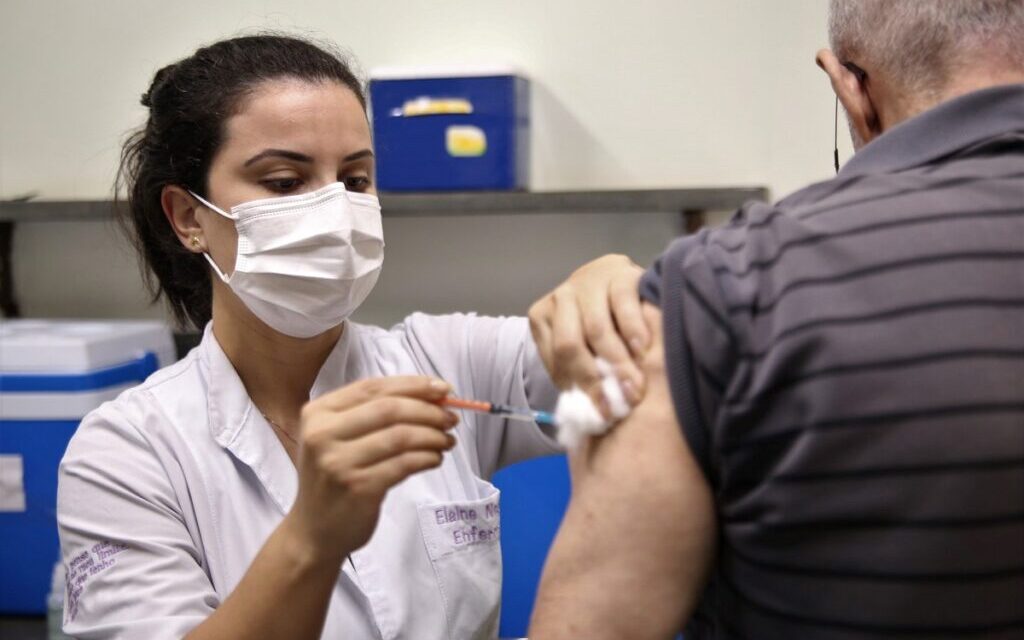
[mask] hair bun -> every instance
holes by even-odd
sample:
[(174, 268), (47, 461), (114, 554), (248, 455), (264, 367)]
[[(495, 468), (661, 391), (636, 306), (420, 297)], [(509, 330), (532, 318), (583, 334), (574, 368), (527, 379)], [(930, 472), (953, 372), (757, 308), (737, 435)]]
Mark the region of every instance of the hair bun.
[(140, 103), (147, 108), (151, 108), (157, 93), (161, 90), (166, 83), (177, 66), (177, 63), (172, 63), (158, 70), (155, 74), (148, 90), (140, 97)]

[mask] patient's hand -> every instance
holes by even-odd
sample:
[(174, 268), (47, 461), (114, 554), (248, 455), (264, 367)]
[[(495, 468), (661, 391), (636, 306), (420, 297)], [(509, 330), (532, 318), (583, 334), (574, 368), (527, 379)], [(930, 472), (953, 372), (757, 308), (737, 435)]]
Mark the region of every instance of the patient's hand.
[(600, 357), (611, 363), (629, 402), (635, 406), (644, 396), (645, 380), (637, 361), (646, 351), (650, 342), (650, 334), (642, 314), (637, 284), (644, 270), (623, 255), (606, 255), (579, 268), (563, 283), (532, 305), (529, 314), (532, 333), (543, 361), (556, 384), (563, 389), (576, 385), (588, 393), (605, 415), (609, 415), (600, 392), (601, 379), (595, 360)]

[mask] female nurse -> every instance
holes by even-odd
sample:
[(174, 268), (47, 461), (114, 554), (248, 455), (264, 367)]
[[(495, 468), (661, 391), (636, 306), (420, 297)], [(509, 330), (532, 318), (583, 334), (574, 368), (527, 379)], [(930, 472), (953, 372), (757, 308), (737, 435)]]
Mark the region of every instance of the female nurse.
[[(449, 393), (523, 406), (549, 407), (556, 392), (522, 318), (413, 315), (389, 331), (346, 320), (372, 290), (384, 258), (380, 211), (374, 188), (374, 155), (361, 84), (342, 60), (324, 48), (293, 37), (262, 35), (223, 40), (159, 71), (141, 102), (149, 109), (146, 125), (129, 139), (123, 152), (119, 184), (128, 195), (122, 215), (155, 296), (164, 298), (179, 321), (206, 328), (201, 344), (184, 358), (86, 417), (69, 447), (60, 470), (58, 520), (68, 578), (64, 630), (78, 638), (447, 638), (483, 638), (496, 636), (501, 577), (499, 496), (487, 478), (504, 464), (557, 451), (550, 435), (538, 427), (475, 414), (458, 417), (437, 404)], [(637, 270), (627, 259), (612, 256), (577, 274), (576, 305), (608, 306), (610, 274)], [(620, 321), (640, 317), (635, 294), (621, 296)]]

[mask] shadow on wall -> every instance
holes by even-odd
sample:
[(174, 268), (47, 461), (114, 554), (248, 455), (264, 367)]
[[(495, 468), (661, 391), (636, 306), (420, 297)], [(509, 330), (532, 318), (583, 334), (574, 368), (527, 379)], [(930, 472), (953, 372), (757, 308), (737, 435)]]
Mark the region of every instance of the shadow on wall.
[[(641, 265), (649, 264), (681, 229), (678, 215), (635, 211), (611, 214), (567, 213), (389, 218), (384, 210), (384, 227), (386, 243), (384, 270), (374, 292), (355, 315), (357, 321), (388, 326), (414, 311), (437, 313), (472, 311), (490, 315), (524, 315), (533, 301), (544, 294), (584, 263), (606, 253), (626, 253)], [(531, 83), (531, 190), (614, 189), (637, 182), (627, 169), (546, 85), (535, 81)], [(557, 184), (552, 184), (548, 176), (556, 176)]]
[(102, 221), (53, 222), (17, 224), (14, 232), (13, 271), (16, 292), (23, 317), (63, 318), (168, 318), (163, 305), (149, 306), (149, 297), (144, 289), (136, 257), (124, 236), (112, 220)]
[[(375, 290), (354, 316), (357, 321), (389, 326), (414, 311), (434, 312), (473, 311), (489, 314), (523, 315), (533, 301), (563, 280), (573, 269), (606, 252), (625, 253), (641, 264), (648, 264), (679, 231), (678, 215), (632, 212), (619, 214), (566, 213), (509, 215), (441, 216), (383, 219), (387, 245), (383, 272)], [(134, 255), (112, 224), (101, 222), (22, 224), (16, 230), (14, 258), (15, 289), (25, 317), (106, 318), (168, 318), (162, 304), (150, 306)]]
[(383, 272), (375, 290), (354, 316), (357, 321), (388, 326), (414, 311), (437, 313), (475, 311), (490, 315), (525, 315), (531, 303), (566, 278), (574, 269), (594, 258), (609, 252), (626, 253), (642, 266), (650, 263), (679, 231), (679, 214), (634, 212), (618, 214), (568, 213), (505, 215), (451, 216), (384, 219), (386, 246)]
[[(636, 176), (631, 175), (628, 168), (600, 141), (601, 137), (587, 129), (583, 124), (545, 84), (531, 79), (531, 186), (532, 190), (613, 189), (636, 183)], [(555, 176), (557, 183), (552, 183), (551, 176)], [(608, 100), (616, 100), (609, 93)]]

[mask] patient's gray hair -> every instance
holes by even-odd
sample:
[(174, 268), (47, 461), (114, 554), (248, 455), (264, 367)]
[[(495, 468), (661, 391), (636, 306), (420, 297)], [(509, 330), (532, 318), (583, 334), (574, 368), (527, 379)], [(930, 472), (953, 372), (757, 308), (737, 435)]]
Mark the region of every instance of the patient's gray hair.
[(941, 92), (951, 77), (960, 69), (975, 64), (997, 64), (1024, 70), (1024, 0), (831, 0), (830, 27), (831, 47), (841, 61), (881, 70), (909, 92), (923, 95)]

